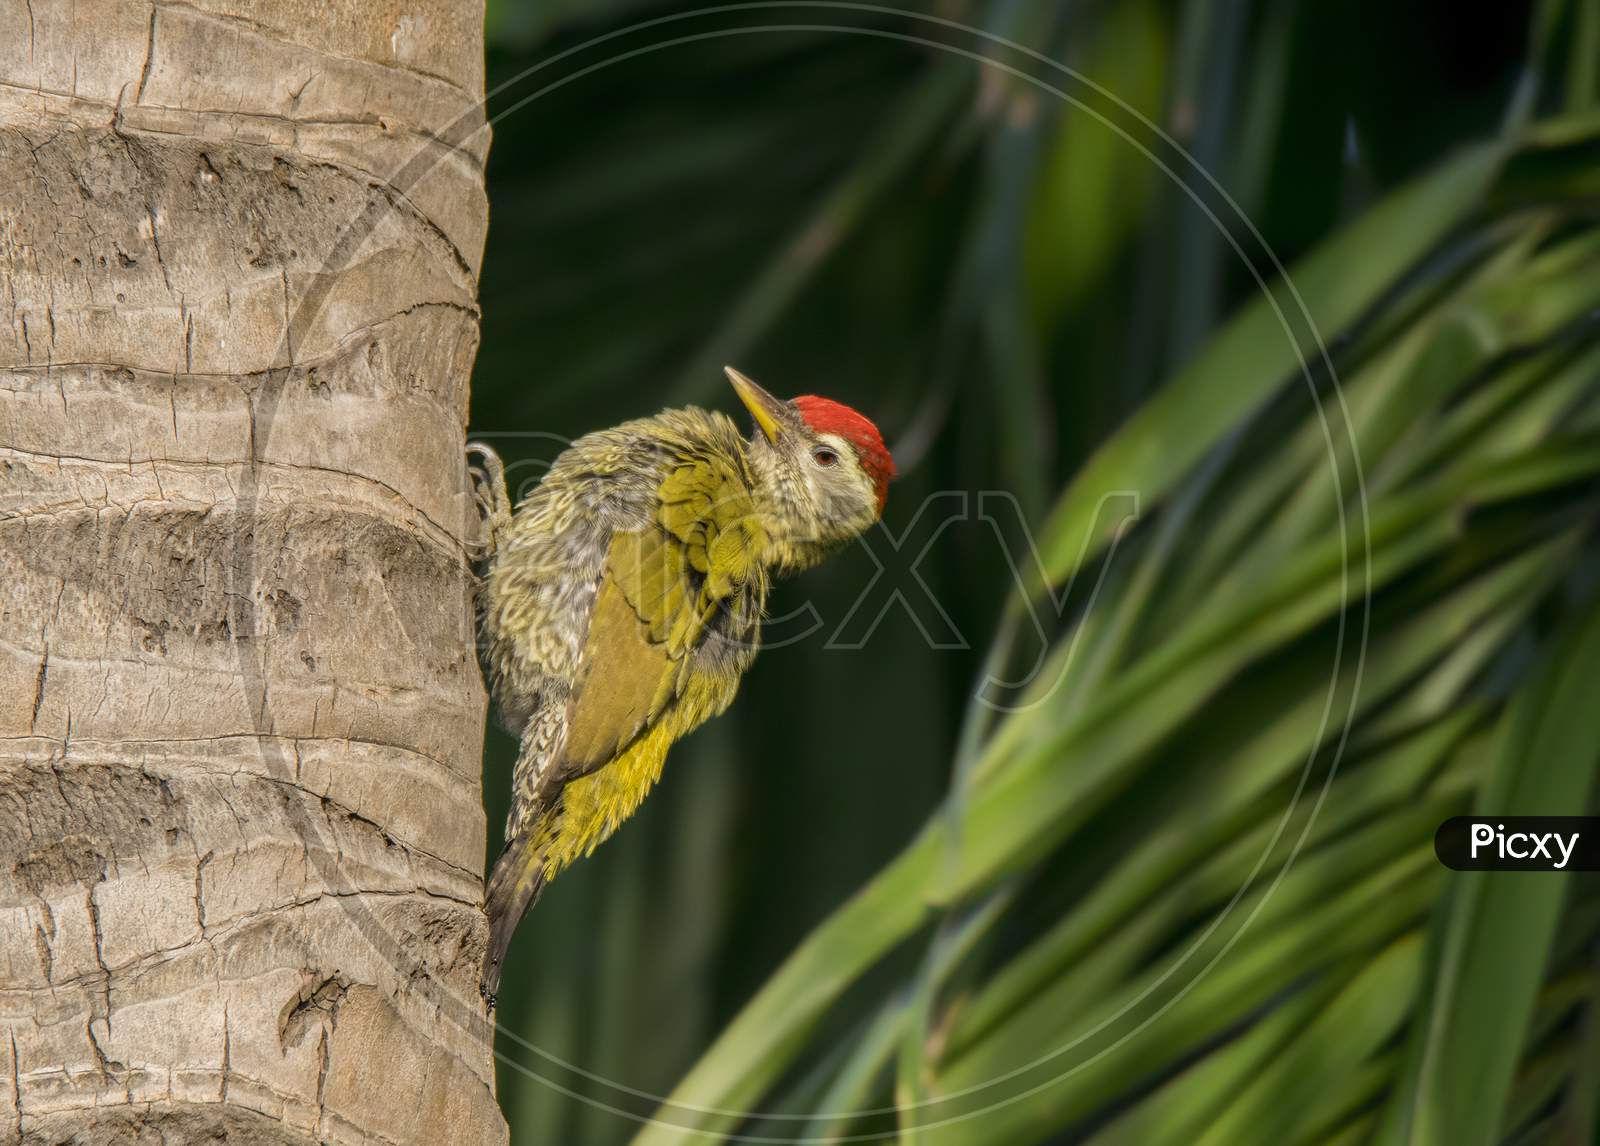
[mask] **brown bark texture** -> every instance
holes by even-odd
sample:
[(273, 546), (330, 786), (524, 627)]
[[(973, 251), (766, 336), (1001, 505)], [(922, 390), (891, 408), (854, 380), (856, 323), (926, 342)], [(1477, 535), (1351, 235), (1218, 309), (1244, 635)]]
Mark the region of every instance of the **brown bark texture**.
[(503, 1142), (476, 970), (485, 937), (480, 895), (485, 832), (479, 785), (484, 693), (473, 650), (463, 444), (469, 371), (477, 343), (476, 277), (486, 228), (481, 8), (459, 0), (0, 0), (0, 853), (0, 1142)]

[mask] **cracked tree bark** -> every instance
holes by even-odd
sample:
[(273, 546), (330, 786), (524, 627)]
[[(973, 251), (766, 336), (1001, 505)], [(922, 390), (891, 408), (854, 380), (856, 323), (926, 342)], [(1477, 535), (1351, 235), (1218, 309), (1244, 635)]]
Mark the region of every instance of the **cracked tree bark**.
[(0, 567), (0, 1141), (503, 1142), (476, 970), (482, 948), (480, 755), (484, 698), (472, 641), (463, 442), (469, 369), (477, 345), (476, 277), (484, 236), (481, 8), (460, 0), (204, 0), (149, 5), (118, 0), (16, 0), (0, 11)]

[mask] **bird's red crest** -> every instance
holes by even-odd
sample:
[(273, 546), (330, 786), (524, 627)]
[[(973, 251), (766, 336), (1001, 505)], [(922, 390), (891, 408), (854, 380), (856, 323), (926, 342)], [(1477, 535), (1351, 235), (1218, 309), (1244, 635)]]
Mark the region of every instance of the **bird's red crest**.
[(880, 515), (886, 502), (889, 482), (895, 477), (895, 466), (891, 455), (874, 423), (856, 410), (830, 399), (812, 395), (805, 395), (793, 399), (793, 404), (809, 427), (818, 434), (833, 433), (849, 442), (854, 448), (863, 468), (875, 484)]

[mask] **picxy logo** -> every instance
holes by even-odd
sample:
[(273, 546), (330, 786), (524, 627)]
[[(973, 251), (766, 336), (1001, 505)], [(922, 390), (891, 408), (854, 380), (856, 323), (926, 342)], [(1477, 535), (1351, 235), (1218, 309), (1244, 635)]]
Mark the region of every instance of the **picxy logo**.
[(1435, 852), (1442, 863), (1456, 870), (1547, 871), (1600, 870), (1600, 817), (1470, 816), (1461, 816), (1444, 821), (1435, 836)]
[[(1470, 856), (1475, 859), (1492, 847), (1500, 859), (1537, 859), (1541, 857), (1552, 861), (1551, 866), (1558, 870), (1565, 868), (1582, 834), (1574, 831), (1567, 840), (1557, 833), (1514, 832), (1506, 833), (1504, 823), (1492, 827), (1486, 823), (1474, 823), (1471, 828)], [(1560, 850), (1560, 860), (1555, 860), (1551, 845)]]

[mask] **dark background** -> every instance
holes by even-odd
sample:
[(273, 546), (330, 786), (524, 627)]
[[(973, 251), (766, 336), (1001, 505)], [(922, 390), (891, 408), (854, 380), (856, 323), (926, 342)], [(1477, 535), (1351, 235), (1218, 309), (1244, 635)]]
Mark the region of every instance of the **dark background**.
[[(730, 361), (780, 395), (819, 392), (857, 406), (878, 421), (901, 463), (883, 529), (898, 540), (929, 493), (1009, 491), (1033, 526), (1089, 455), (1257, 289), (1250, 266), (1171, 178), (1097, 119), (961, 55), (872, 33), (913, 34), (972, 52), (975, 38), (879, 13), (787, 8), (684, 20), (584, 48), (593, 38), (687, 9), (659, 4), (490, 1), (491, 229), (481, 288), (483, 341), (473, 382), (472, 435), (494, 443), (526, 484), (569, 438), (675, 404), (737, 411), (719, 367)], [(805, 934), (911, 840), (946, 792), (960, 717), (1014, 580), (991, 525), (969, 516), (940, 533), (917, 568), (968, 648), (932, 648), (922, 627), (936, 620), (885, 535), (776, 591), (775, 615), (813, 603), (824, 625), (815, 635), (762, 653), (731, 712), (676, 746), (659, 790), (596, 856), (560, 877), (521, 927), (499, 1004), (501, 1066), (500, 1093), (518, 1143), (622, 1142), (637, 1128), (603, 1107), (618, 1097), (580, 1072), (664, 1095)], [(1507, 2), (1179, 3), (939, 4), (928, 11), (1001, 34), (1071, 65), (1168, 131), (1217, 178), (1284, 264), (1464, 144), (1496, 134), (1528, 84), (1533, 5)], [(905, 590), (859, 650), (827, 646), (878, 567)], [(485, 782), (495, 851), (514, 744), (493, 728)], [(890, 959), (858, 992), (864, 999), (919, 958), (914, 950)], [(670, 37), (737, 28), (757, 30), (618, 57)], [(849, 1029), (849, 1000), (823, 1031)], [(781, 29), (790, 24), (841, 24), (839, 31)]]

